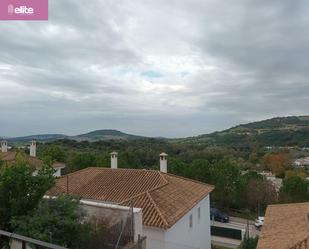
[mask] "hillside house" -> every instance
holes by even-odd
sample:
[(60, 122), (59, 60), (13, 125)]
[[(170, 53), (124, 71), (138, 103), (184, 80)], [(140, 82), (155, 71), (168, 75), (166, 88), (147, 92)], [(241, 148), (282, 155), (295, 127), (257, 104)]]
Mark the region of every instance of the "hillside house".
[(131, 205), (142, 210), (142, 226), (139, 230), (134, 232), (147, 237), (146, 242), (147, 249), (211, 249), (210, 228), (210, 213), (209, 194), (213, 190), (213, 186), (167, 173), (167, 156), (164, 152), (160, 156), (160, 170), (128, 169), (121, 169), (117, 167), (117, 153), (111, 153), (111, 168), (90, 167), (70, 174), (57, 179), (56, 185), (46, 193), (50, 197), (54, 197), (63, 194), (69, 194), (81, 197), (81, 201), (89, 201), (93, 203), (109, 204), (114, 205), (127, 206)]
[[(35, 167), (36, 171), (35, 170), (34, 175), (42, 168), (44, 164), (42, 160), (36, 157), (36, 141), (32, 140), (30, 146), (30, 151), (29, 155), (25, 155), (25, 158), (31, 166)], [(1, 141), (1, 145), (0, 160), (4, 161), (4, 163), (9, 165), (10, 164), (15, 162), (18, 154), (16, 151), (9, 151), (8, 149), (8, 145), (7, 141)], [(51, 164), (55, 171), (54, 176), (56, 177), (60, 177), (61, 175), (61, 170), (65, 168), (65, 164), (58, 162)]]
[(306, 157), (297, 159), (293, 162), (293, 166), (297, 168), (301, 168), (308, 167), (309, 165), (309, 157)]
[(267, 179), (266, 180), (270, 181), (275, 188), (277, 193), (279, 193), (280, 189), (282, 185), (282, 179), (277, 177), (269, 171), (263, 171), (258, 173)]

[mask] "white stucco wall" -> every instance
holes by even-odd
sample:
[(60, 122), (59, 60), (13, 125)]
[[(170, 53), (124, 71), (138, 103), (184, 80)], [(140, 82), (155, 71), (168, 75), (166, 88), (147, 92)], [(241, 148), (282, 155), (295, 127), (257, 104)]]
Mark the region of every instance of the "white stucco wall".
[[(147, 249), (211, 249), (210, 226), (210, 217), (209, 196), (207, 196), (199, 203), (185, 215), (175, 224), (171, 228), (167, 230), (162, 230), (148, 227), (144, 227), (144, 233), (147, 237)], [(190, 215), (192, 215), (192, 227), (189, 226)], [(200, 208), (200, 218), (198, 218), (198, 208)]]
[(146, 240), (146, 248), (149, 249), (165, 249), (165, 234), (164, 230), (161, 229), (144, 226), (143, 229), (143, 235), (147, 237)]
[(56, 168), (58, 169), (54, 169), (56, 170), (53, 175), (56, 177), (60, 177), (61, 175), (61, 168)]
[[(61, 169), (63, 168), (58, 168), (56, 169), (55, 170), (55, 171), (53, 175), (55, 177), (60, 177), (61, 175)], [(39, 171), (37, 170), (35, 170), (32, 174), (33, 176), (37, 176)]]
[[(110, 224), (111, 225), (112, 225), (129, 216), (130, 214), (130, 208), (126, 206), (117, 205), (113, 204), (109, 204), (102, 202), (90, 200), (86, 200), (84, 199), (79, 202), (87, 213), (88, 217), (90, 218), (93, 216), (97, 218), (107, 218)], [(134, 228), (134, 241), (137, 241), (138, 237), (138, 235), (142, 235), (143, 233), (142, 216), (142, 209), (138, 208), (133, 208)]]

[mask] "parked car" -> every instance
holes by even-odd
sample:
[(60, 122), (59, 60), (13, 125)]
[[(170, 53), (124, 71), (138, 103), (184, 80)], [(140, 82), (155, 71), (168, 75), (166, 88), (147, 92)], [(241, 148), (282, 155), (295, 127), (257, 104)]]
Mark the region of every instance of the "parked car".
[(260, 216), (255, 220), (255, 227), (260, 230), (264, 223), (264, 217)]
[(226, 214), (222, 212), (216, 208), (210, 208), (210, 219), (213, 220), (226, 223), (229, 222), (229, 216)]

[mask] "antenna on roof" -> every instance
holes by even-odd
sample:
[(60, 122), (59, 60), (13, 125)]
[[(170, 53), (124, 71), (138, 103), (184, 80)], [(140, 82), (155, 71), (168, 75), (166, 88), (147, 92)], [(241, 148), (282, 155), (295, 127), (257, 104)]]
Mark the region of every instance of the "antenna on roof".
[(66, 189), (68, 195), (69, 193), (69, 175), (67, 175), (66, 178)]

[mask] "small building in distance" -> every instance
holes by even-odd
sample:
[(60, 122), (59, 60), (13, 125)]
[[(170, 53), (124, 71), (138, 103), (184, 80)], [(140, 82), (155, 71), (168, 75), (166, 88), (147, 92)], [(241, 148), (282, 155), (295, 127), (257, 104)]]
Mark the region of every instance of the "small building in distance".
[[(44, 164), (42, 160), (36, 157), (36, 141), (32, 140), (30, 146), (30, 151), (29, 155), (26, 154), (22, 154), (30, 165), (34, 167), (35, 167), (36, 171), (35, 170), (34, 174), (37, 174), (38, 170), (42, 169), (42, 168)], [(1, 143), (0, 160), (4, 161), (4, 163), (8, 165), (16, 162), (17, 157), (19, 153), (19, 152), (9, 150), (9, 149), (7, 141), (1, 141)], [(51, 164), (55, 171), (54, 174), (55, 177), (60, 177), (61, 175), (61, 170), (65, 168), (65, 164), (58, 162)]]
[(296, 159), (293, 163), (293, 166), (296, 168), (304, 168), (309, 166), (309, 157), (303, 157), (305, 158), (300, 158)]
[(259, 172), (259, 174), (266, 178), (269, 182), (270, 181), (275, 188), (277, 192), (279, 192), (282, 185), (282, 179), (277, 177), (269, 171), (261, 171), (263, 172)]

